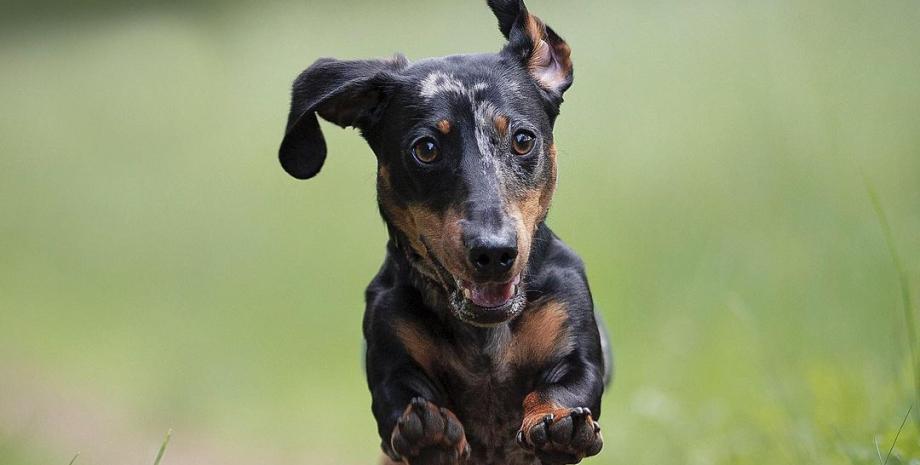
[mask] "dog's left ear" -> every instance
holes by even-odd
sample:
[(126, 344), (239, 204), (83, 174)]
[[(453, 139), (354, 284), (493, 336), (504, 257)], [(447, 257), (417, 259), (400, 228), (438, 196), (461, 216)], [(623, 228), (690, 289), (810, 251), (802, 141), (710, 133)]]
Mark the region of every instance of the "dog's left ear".
[(530, 75), (551, 100), (558, 104), (562, 99), (562, 95), (573, 83), (573, 65), (570, 57), (571, 49), (563, 39), (537, 17), (530, 14), (522, 0), (486, 0), (498, 19), (500, 30), (508, 40), (503, 52), (522, 62), (527, 69)]
[(300, 74), (293, 84), (291, 107), (285, 134), (279, 150), (279, 160), (284, 170), (293, 177), (300, 179), (309, 179), (320, 171), (326, 156), (326, 145), (316, 115), (342, 127), (354, 127), (365, 130), (375, 123), (386, 100), (388, 89), (394, 83), (393, 73), (405, 67), (407, 63), (403, 56), (385, 60), (350, 60), (320, 59)]

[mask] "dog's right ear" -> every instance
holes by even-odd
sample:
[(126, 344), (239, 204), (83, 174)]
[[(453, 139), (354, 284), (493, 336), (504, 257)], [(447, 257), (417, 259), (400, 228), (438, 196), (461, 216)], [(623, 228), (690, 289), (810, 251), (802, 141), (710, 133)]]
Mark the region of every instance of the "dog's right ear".
[(284, 170), (293, 177), (300, 179), (309, 179), (320, 171), (326, 156), (326, 144), (316, 115), (342, 127), (354, 127), (364, 130), (375, 123), (386, 100), (387, 90), (393, 84), (392, 73), (406, 67), (407, 62), (403, 56), (386, 60), (360, 60), (344, 61), (326, 58), (317, 61), (298, 76), (293, 85), (291, 107), (285, 134), (279, 150), (279, 160)]

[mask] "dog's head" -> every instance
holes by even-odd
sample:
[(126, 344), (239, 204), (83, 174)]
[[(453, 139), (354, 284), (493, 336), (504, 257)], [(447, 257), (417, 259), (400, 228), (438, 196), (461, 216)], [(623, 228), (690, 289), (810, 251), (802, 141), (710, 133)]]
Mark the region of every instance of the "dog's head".
[(420, 272), (447, 292), (454, 316), (472, 324), (491, 325), (510, 320), (524, 308), (524, 275), (536, 229), (545, 217), (555, 187), (556, 159), (552, 130), (565, 90), (572, 84), (573, 74), (569, 46), (518, 0), (488, 0), (508, 44), (497, 54), (463, 55), (423, 60), (411, 64), (404, 59), (344, 61), (322, 58), (298, 76), (293, 87), (292, 106), (280, 154), (281, 166), (295, 178), (308, 179), (320, 172), (327, 151), (316, 115), (340, 126), (358, 127), (378, 158), (378, 195), (380, 210), (392, 233)]

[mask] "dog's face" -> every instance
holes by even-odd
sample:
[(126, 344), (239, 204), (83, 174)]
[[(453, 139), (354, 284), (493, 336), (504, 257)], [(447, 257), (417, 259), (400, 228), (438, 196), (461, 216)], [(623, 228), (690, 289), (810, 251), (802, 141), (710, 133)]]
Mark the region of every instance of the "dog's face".
[(535, 229), (544, 218), (554, 190), (556, 167), (552, 133), (552, 117), (526, 69), (508, 64), (501, 55), (477, 55), (435, 59), (409, 66), (403, 72), (403, 85), (395, 89), (379, 126), (366, 134), (379, 159), (378, 196), (383, 215), (406, 239), (420, 270), (449, 290), (455, 316), (478, 325), (505, 321), (519, 312), (524, 304), (522, 279)]
[(512, 319), (523, 309), (527, 267), (534, 233), (546, 215), (556, 180), (556, 155), (551, 131), (563, 93), (573, 81), (568, 45), (518, 2), (490, 2), (510, 43), (499, 54), (467, 55), (430, 59), (410, 64), (403, 59), (360, 61), (321, 60), (304, 72), (295, 84), (291, 116), (280, 154), (283, 167), (297, 178), (313, 177), (322, 165), (326, 149), (314, 114), (341, 125), (359, 127), (378, 159), (378, 196), (381, 212), (401, 246), (405, 247), (416, 268), (448, 293), (452, 312), (460, 320), (479, 325), (493, 325)]

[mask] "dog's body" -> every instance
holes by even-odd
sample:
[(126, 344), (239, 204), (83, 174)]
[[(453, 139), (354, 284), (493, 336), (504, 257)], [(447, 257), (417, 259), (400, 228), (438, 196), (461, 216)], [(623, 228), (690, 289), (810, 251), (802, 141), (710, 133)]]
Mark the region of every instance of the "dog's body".
[[(530, 401), (587, 408), (598, 417), (604, 376), (610, 374), (609, 360), (602, 358), (602, 343), (592, 311), (592, 302), (579, 258), (545, 226), (538, 229), (528, 272), (527, 303), (521, 315), (508, 323), (491, 328), (479, 328), (457, 320), (443, 306), (427, 304), (413, 281), (411, 265), (392, 242), (383, 267), (368, 289), (364, 329), (368, 344), (367, 369), (380, 434), (385, 439), (384, 448), (392, 453), (391, 434), (404, 409), (413, 397), (419, 396), (453, 412), (462, 424), (472, 453), (469, 464), (536, 464), (533, 452), (514, 441), (525, 417), (525, 399), (539, 386), (566, 385), (555, 392), (559, 396), (550, 402), (532, 395)], [(546, 405), (532, 410), (538, 412), (531, 422), (542, 421), (544, 414), (560, 409)]]
[(378, 202), (390, 236), (385, 263), (368, 288), (364, 323), (367, 375), (383, 449), (391, 461), (417, 465), (440, 464), (510, 465), (575, 463), (601, 451), (600, 398), (612, 372), (603, 329), (599, 329), (581, 260), (543, 224), (555, 186), (557, 157), (551, 131), (564, 93), (573, 80), (568, 45), (516, 0), (488, 0), (509, 43), (500, 53), (436, 58), (410, 64), (404, 59), (351, 61), (319, 60), (295, 81), (289, 125), (279, 154), (284, 169), (302, 180), (316, 175), (325, 159), (325, 145), (315, 114), (340, 125), (359, 127), (378, 158)]

